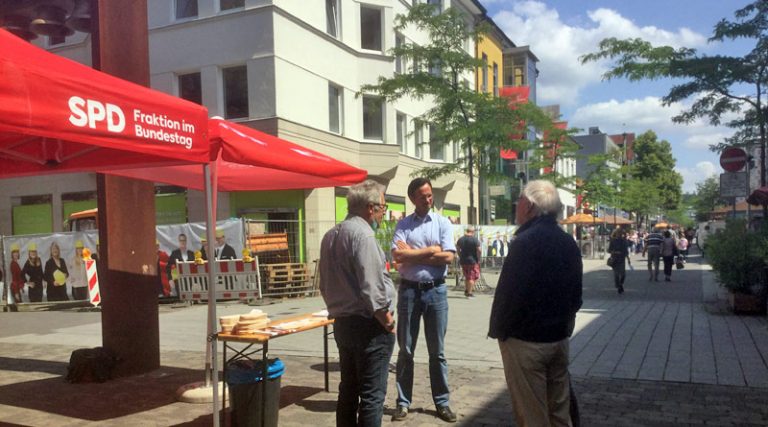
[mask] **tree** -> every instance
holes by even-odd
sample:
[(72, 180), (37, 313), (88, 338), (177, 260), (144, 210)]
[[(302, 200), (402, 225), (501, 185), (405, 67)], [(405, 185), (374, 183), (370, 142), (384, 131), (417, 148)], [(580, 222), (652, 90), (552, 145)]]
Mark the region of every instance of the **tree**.
[(652, 180), (636, 178), (623, 179), (620, 188), (619, 204), (623, 209), (636, 215), (636, 223), (638, 227), (650, 216), (654, 216), (660, 213), (659, 208), (661, 204), (661, 197), (658, 191), (658, 186), (656, 182)]
[[(426, 99), (433, 101), (433, 106), (417, 118), (418, 122), (430, 124), (431, 140), (460, 143), (460, 157), (456, 162), (418, 170), (419, 175), (434, 178), (453, 173), (467, 174), (469, 178), (470, 222), (476, 222), (475, 212), (474, 181), (475, 174), (482, 174), (492, 180), (500, 174), (496, 169), (500, 149), (527, 150), (530, 143), (521, 139), (513, 139), (509, 136), (516, 134), (521, 122), (535, 126), (546, 125), (547, 117), (534, 104), (522, 103), (511, 109), (507, 100), (476, 91), (462, 81), (471, 78), (477, 68), (483, 65), (482, 60), (473, 57), (464, 48), (466, 40), (481, 40), (484, 36), (487, 27), (481, 26), (470, 28), (464, 15), (454, 8), (449, 8), (440, 14), (432, 4), (418, 4), (410, 8), (408, 15), (398, 15), (395, 19), (395, 31), (401, 31), (410, 26), (427, 33), (427, 44), (423, 45), (407, 42), (390, 49), (390, 54), (411, 64), (411, 72), (396, 74), (392, 77), (380, 77), (376, 84), (362, 86), (358, 95), (375, 94), (387, 101), (408, 98), (419, 100)], [(479, 155), (486, 153), (488, 162), (478, 162)]]
[(696, 220), (700, 222), (709, 220), (710, 213), (722, 204), (720, 200), (720, 190), (719, 183), (716, 177), (712, 176), (701, 182), (696, 184), (696, 188), (695, 199), (693, 203)]
[(682, 192), (682, 176), (673, 170), (677, 160), (672, 155), (670, 142), (663, 140), (659, 141), (654, 131), (647, 131), (637, 137), (632, 148), (635, 154), (635, 162), (629, 167), (631, 179), (638, 179), (653, 183), (655, 192), (659, 194), (661, 207), (666, 210), (672, 210), (676, 209), (681, 198)]
[(590, 157), (587, 163), (593, 167), (578, 190), (584, 201), (588, 202), (597, 211), (598, 206), (610, 203), (615, 203), (617, 195), (617, 185), (620, 179), (619, 170), (609, 165), (615, 158), (610, 154), (598, 154)]
[[(598, 51), (581, 57), (583, 63), (609, 58), (615, 60), (616, 66), (603, 75), (604, 79), (609, 79), (625, 77), (632, 81), (647, 79), (671, 78), (683, 81), (672, 87), (662, 102), (667, 105), (692, 97), (696, 98), (689, 109), (674, 117), (673, 121), (681, 123), (691, 123), (697, 118), (704, 118), (714, 125), (720, 124), (725, 114), (745, 110), (742, 117), (724, 124), (747, 132), (741, 136), (759, 134), (761, 187), (766, 185), (765, 157), (766, 153), (766, 124), (768, 120), (768, 106), (765, 101), (768, 85), (768, 1), (758, 0), (735, 12), (735, 21), (721, 20), (715, 27), (710, 42), (719, 42), (727, 40), (748, 39), (754, 40), (754, 48), (744, 56), (717, 55), (713, 56), (699, 55), (695, 49), (683, 48), (676, 49), (669, 46), (654, 47), (648, 42), (638, 38), (623, 40), (612, 38), (601, 40)], [(744, 87), (752, 87), (752, 94), (743, 94)], [(722, 145), (713, 147), (719, 149)]]

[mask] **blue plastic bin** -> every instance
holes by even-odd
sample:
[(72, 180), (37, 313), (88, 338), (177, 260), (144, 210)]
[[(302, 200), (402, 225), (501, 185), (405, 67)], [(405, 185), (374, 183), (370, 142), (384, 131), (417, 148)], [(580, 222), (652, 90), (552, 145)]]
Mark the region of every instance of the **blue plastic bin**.
[[(261, 426), (261, 414), (262, 388), (261, 384), (263, 372), (263, 366), (262, 361), (241, 360), (229, 365), (227, 371), (227, 382), (230, 393), (230, 402), (232, 425), (239, 427)], [(264, 426), (277, 427), (278, 421), (280, 394), (280, 380), (286, 368), (279, 358), (269, 360), (267, 372), (267, 381), (265, 389), (266, 399), (264, 410), (265, 418)]]

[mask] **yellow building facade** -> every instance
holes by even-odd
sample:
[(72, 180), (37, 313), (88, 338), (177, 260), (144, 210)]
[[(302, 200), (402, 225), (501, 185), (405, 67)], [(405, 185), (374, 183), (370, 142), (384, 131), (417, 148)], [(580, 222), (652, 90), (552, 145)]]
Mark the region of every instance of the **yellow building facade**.
[(489, 31), (483, 38), (476, 43), (476, 58), (481, 59), (485, 65), (478, 68), (476, 74), (476, 87), (478, 91), (491, 94), (498, 96), (498, 89), (503, 86), (504, 79), (503, 76), (503, 52), (505, 48), (514, 47), (514, 43), (501, 31), (491, 19), (486, 17), (483, 22), (489, 26)]

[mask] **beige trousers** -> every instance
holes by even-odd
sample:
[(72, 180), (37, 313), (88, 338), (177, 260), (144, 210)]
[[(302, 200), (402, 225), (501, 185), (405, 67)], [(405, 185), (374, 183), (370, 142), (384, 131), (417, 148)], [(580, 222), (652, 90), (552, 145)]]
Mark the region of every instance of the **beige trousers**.
[(569, 411), (569, 385), (568, 362), (569, 343), (568, 339), (552, 343), (542, 343), (528, 342), (513, 338), (507, 338), (499, 343), (507, 385), (511, 396), (516, 422), (519, 427), (529, 427), (572, 426)]

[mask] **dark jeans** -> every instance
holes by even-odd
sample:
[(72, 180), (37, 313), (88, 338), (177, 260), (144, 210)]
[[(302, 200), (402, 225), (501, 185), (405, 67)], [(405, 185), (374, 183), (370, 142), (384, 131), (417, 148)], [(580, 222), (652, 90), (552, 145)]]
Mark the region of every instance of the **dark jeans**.
[(671, 277), (672, 272), (672, 268), (674, 264), (674, 256), (664, 256), (663, 258), (664, 272), (665, 276), (670, 277)]
[(334, 336), (339, 352), (341, 378), (336, 413), (336, 425), (340, 427), (365, 426), (380, 426), (382, 418), (387, 386), (389, 362), (391, 358), (395, 341), (395, 334), (387, 333), (376, 319), (353, 316), (337, 318), (334, 323)]
[(617, 261), (612, 269), (614, 274), (614, 280), (616, 288), (624, 284), (625, 279), (626, 275), (626, 262), (624, 257), (616, 257)]

